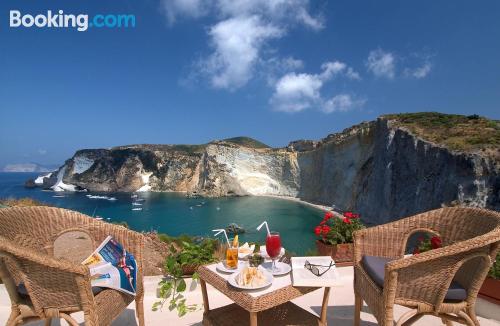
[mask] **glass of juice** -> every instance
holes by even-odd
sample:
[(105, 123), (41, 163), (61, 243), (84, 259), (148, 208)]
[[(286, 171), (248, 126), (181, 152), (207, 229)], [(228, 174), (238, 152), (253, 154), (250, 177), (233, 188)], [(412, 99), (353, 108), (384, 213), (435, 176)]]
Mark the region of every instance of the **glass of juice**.
[(238, 241), (231, 241), (226, 251), (226, 267), (229, 269), (236, 269), (238, 265), (238, 249), (239, 245)]
[(267, 235), (266, 240), (266, 249), (267, 253), (272, 260), (272, 273), (280, 272), (279, 271), (279, 270), (276, 266), (276, 261), (279, 257), (281, 250), (281, 241), (280, 234), (277, 232), (271, 232)]

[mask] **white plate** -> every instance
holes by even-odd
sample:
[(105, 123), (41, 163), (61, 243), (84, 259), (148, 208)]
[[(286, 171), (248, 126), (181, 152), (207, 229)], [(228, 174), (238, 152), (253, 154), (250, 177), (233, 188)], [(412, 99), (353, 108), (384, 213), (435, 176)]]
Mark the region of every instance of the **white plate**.
[(227, 273), (233, 273), (240, 270), (244, 267), (245, 263), (241, 261), (238, 261), (238, 266), (236, 267), (238, 268), (232, 269), (227, 268), (225, 264), (221, 261), (216, 265), (216, 269), (220, 272)]
[[(290, 265), (282, 262), (276, 262), (276, 266), (277, 270), (271, 274), (275, 275), (273, 276), (279, 276), (288, 274), (292, 269)], [(265, 262), (260, 265), (268, 271), (271, 272), (272, 268), (272, 262)]]
[[(269, 260), (271, 259), (267, 253), (266, 248), (266, 246), (265, 245), (260, 247), (260, 251), (261, 255), (264, 259)], [(285, 248), (282, 247), (278, 258), (284, 255), (285, 253)]]
[(266, 281), (263, 285), (257, 287), (243, 286), (238, 284), (236, 280), (236, 277), (237, 279), (239, 273), (236, 273), (232, 275), (228, 278), (228, 283), (232, 286), (236, 288), (248, 290), (252, 290), (261, 289), (270, 286), (272, 283), (274, 278), (273, 275), (263, 268), (259, 267), (260, 270), (262, 271)]

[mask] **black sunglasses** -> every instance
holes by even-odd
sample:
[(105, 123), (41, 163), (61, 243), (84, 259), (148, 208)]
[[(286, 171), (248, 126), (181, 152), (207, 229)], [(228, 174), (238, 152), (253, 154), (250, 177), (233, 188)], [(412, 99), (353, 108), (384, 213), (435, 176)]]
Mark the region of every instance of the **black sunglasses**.
[[(321, 276), (327, 272), (331, 267), (335, 265), (334, 262), (330, 262), (330, 264), (329, 266), (314, 264), (312, 264), (306, 260), (304, 266), (304, 267), (310, 271), (316, 276)], [(322, 272), (321, 273), (318, 267), (326, 267), (327, 269)]]

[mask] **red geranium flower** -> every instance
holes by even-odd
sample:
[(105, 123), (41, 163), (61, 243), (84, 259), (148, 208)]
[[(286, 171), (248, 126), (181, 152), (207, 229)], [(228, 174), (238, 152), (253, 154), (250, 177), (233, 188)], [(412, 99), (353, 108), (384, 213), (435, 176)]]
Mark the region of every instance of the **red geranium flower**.
[(316, 236), (320, 236), (321, 232), (322, 232), (322, 228), (320, 226), (316, 226), (318, 227), (315, 227), (314, 232)]
[(351, 219), (349, 218), (353, 218), (354, 214), (351, 212), (344, 212), (343, 216), (344, 214), (344, 217)]
[(354, 214), (353, 212), (352, 217), (353, 218), (358, 218), (361, 216), (358, 214)]
[(442, 240), (438, 237), (437, 236), (433, 236), (430, 241), (431, 243), (432, 248), (435, 249), (440, 248), (442, 244)]
[(327, 234), (329, 233), (331, 229), (330, 226), (326, 225), (323, 225), (322, 230), (323, 234)]
[(344, 223), (351, 224), (352, 223), (350, 219), (347, 217), (346, 216), (343, 220)]
[(320, 222), (320, 225), (323, 225), (327, 222), (324, 220)]
[(415, 248), (413, 252), (414, 255), (418, 255), (420, 252), (421, 251), (417, 248)]
[(331, 211), (327, 211), (324, 216), (324, 220), (327, 220), (333, 217), (334, 215)]

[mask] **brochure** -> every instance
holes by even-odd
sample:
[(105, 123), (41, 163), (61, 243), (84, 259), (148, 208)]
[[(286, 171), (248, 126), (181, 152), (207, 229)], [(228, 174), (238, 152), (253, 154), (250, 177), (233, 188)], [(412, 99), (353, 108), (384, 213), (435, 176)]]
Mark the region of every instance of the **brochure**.
[(86, 259), (81, 263), (88, 266), (90, 270), (92, 287), (107, 287), (133, 295), (136, 293), (136, 285), (137, 273), (136, 262), (134, 256), (126, 251), (123, 246), (110, 236), (108, 236), (94, 252)]

